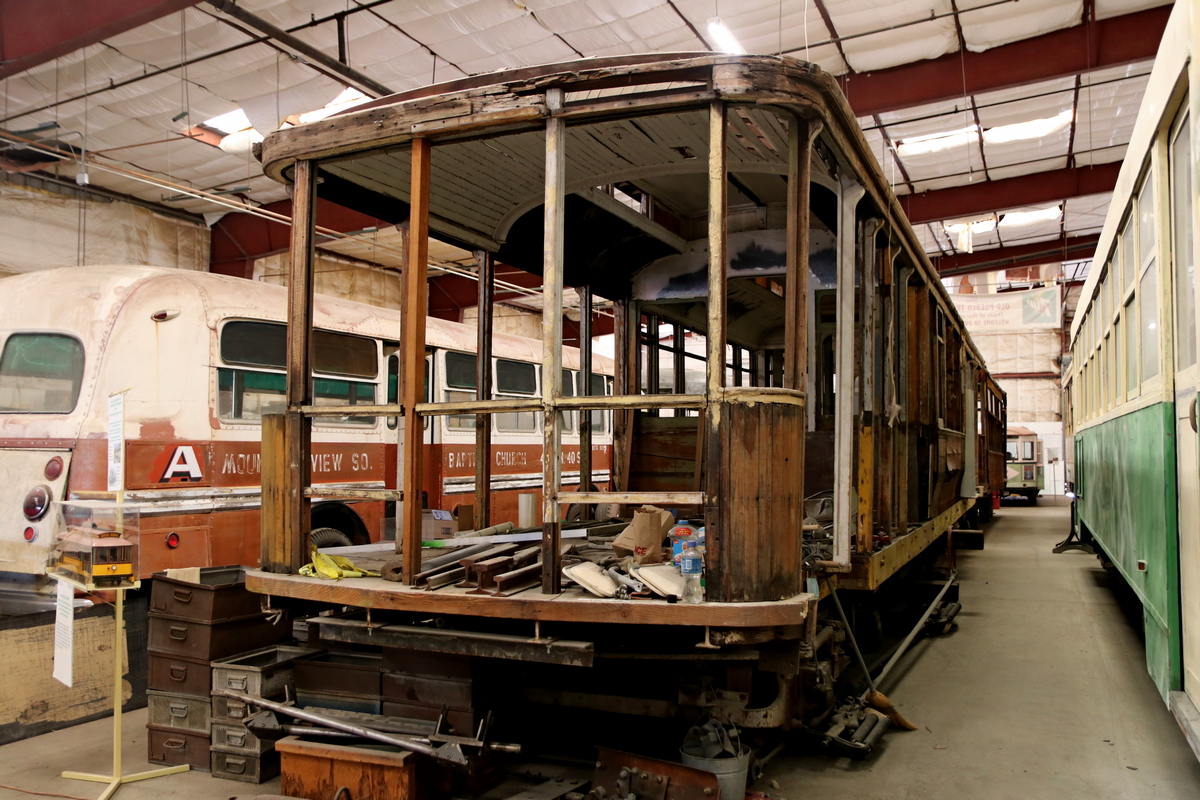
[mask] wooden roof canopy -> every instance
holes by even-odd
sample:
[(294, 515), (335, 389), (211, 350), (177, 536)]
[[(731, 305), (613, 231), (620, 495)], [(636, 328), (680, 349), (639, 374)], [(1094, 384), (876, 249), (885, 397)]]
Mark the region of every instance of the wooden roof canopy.
[[(615, 58), (587, 59), (476, 76), (381, 98), (337, 116), (273, 133), (261, 144), (264, 172), (278, 181), (290, 182), (292, 166), (301, 159), (318, 162), (320, 197), (383, 218), (406, 219), (411, 172), (410, 141), (422, 137), (432, 143), (430, 235), (470, 249), (491, 251), (499, 261), (540, 275), (543, 249), (544, 129), (549, 116), (561, 117), (567, 125), (564, 284), (591, 286), (595, 294), (615, 300), (631, 297), (631, 276), (650, 262), (681, 250), (682, 237), (598, 194), (593, 187), (625, 181), (654, 184), (654, 197), (670, 207), (702, 215), (707, 207), (708, 105), (718, 98), (729, 103), (728, 174), (742, 176), (766, 202), (784, 198), (788, 116), (821, 120), (818, 167), (831, 179), (846, 171), (867, 189), (858, 216), (889, 218), (907, 259), (934, 288), (947, 315), (958, 316), (906, 219), (834, 78), (813, 64), (785, 57), (707, 54), (653, 54)], [(836, 230), (836, 197), (814, 183), (811, 211), (829, 229)], [(564, 106), (551, 111), (546, 102), (547, 89), (564, 89)]]

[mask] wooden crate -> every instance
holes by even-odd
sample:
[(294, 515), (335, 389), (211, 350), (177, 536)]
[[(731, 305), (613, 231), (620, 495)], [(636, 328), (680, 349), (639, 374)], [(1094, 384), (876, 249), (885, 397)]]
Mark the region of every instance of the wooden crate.
[(426, 757), (384, 746), (350, 746), (303, 741), (295, 737), (287, 737), (275, 743), (281, 762), (280, 793), (287, 796), (315, 800), (328, 800), (340, 786), (347, 786), (353, 800), (437, 800), (450, 797), (450, 769)]

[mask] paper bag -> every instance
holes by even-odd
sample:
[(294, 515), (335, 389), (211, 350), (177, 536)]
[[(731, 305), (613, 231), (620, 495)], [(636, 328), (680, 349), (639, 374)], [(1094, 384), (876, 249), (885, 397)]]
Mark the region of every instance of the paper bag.
[(648, 505), (635, 510), (632, 521), (613, 542), (614, 553), (618, 556), (632, 556), (636, 564), (649, 564), (661, 562), (663, 558), (662, 541), (675, 521), (671, 512)]

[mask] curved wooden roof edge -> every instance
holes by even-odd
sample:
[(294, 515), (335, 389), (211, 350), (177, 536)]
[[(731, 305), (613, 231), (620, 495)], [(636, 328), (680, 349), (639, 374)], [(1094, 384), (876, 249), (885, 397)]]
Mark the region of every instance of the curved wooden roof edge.
[(290, 167), (298, 160), (320, 160), (402, 146), (414, 138), (445, 139), (488, 132), (539, 130), (550, 113), (543, 99), (547, 88), (586, 91), (617, 86), (679, 82), (704, 83), (703, 90), (682, 88), (642, 98), (629, 94), (570, 104), (557, 113), (580, 122), (649, 111), (660, 113), (697, 107), (716, 99), (780, 107), (795, 115), (821, 120), (824, 135), (832, 139), (845, 167), (858, 177), (872, 201), (902, 238), (902, 247), (925, 278), (944, 313), (953, 320), (976, 363), (987, 366), (902, 209), (835, 78), (815, 64), (788, 57), (685, 53), (586, 59), (502, 71), (398, 93), (316, 122), (272, 132), (262, 143), (263, 172), (277, 181), (288, 183)]

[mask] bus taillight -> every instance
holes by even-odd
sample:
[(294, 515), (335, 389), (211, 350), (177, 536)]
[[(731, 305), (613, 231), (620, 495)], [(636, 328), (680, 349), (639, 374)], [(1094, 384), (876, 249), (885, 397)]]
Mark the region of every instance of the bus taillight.
[(51, 498), (50, 489), (42, 484), (31, 489), (24, 499), (23, 512), (27, 519), (34, 521), (42, 518), (48, 510)]
[(61, 475), (63, 467), (63, 461), (61, 457), (55, 455), (46, 465), (44, 471), (45, 477), (49, 480), (55, 480)]
[(27, 527), (24, 529), (23, 536), (26, 542), (32, 542), (36, 539), (37, 535), (37, 531), (32, 527)]

